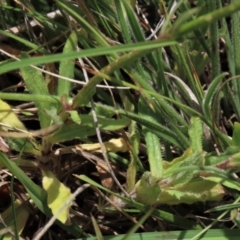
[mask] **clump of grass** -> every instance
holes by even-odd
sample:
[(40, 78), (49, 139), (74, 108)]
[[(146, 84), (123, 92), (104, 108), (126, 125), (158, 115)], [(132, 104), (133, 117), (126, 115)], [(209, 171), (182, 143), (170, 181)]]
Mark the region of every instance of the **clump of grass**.
[[(2, 184), (0, 191), (1, 200), (2, 232), (6, 237), (43, 238), (47, 239), (60, 237), (67, 239), (96, 235), (99, 239), (103, 236), (126, 234), (118, 237), (125, 239), (135, 232), (145, 232), (183, 230), (197, 230), (193, 232), (180, 231), (175, 233), (194, 239), (209, 230), (208, 234), (222, 235), (222, 229), (239, 228), (237, 208), (239, 200), (238, 193), (240, 186), (238, 182), (239, 160), (239, 109), (238, 52), (239, 38), (237, 33), (240, 2), (217, 1), (170, 1), (166, 4), (162, 1), (129, 1), (125, 0), (83, 1), (70, 2), (58, 0), (51, 4), (40, 0), (29, 3), (22, 1), (13, 4), (2, 0), (0, 37), (1, 55), (0, 72), (2, 76), (0, 98), (1, 145), (0, 160)], [(229, 221), (222, 221), (227, 214)]]

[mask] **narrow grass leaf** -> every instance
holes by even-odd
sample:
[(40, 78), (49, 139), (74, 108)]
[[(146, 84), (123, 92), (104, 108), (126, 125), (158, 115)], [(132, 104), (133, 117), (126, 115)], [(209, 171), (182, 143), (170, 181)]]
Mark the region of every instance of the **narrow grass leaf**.
[(206, 211), (207, 213), (221, 211), (229, 210), (233, 209), (238, 208), (240, 207), (240, 203), (229, 203), (231, 204), (227, 204), (215, 207), (210, 209)]
[(161, 138), (181, 148), (182, 148), (181, 142), (177, 139), (176, 135), (166, 127), (160, 124), (155, 121), (152, 121), (152, 117), (150, 120), (149, 117), (150, 116), (140, 116), (139, 114), (133, 113), (129, 111), (124, 110), (120, 108), (114, 108), (110, 106), (99, 104), (97, 104), (98, 107), (103, 109), (106, 111), (111, 112), (114, 114), (117, 112), (121, 115), (133, 120), (142, 125), (148, 127), (148, 129), (155, 133)]
[[(98, 56), (119, 52), (123, 52), (135, 50), (142, 50), (140, 57), (150, 52), (154, 49), (165, 46), (175, 45), (177, 42), (172, 40), (168, 40), (164, 39), (165, 40), (156, 40), (148, 42), (135, 43), (106, 47), (87, 49), (80, 52), (70, 53), (50, 54), (46, 56), (37, 57), (30, 59), (23, 59), (20, 61), (11, 62), (6, 64), (3, 65), (5, 66), (0, 66), (0, 74), (8, 72), (8, 71), (17, 69), (28, 66), (32, 64), (34, 65), (50, 63), (51, 62), (59, 62), (60, 60), (67, 59), (71, 59), (81, 57), (85, 57)], [(126, 57), (124, 58), (129, 58), (129, 55)], [(130, 58), (128, 62), (131, 62)], [(123, 66), (121, 64), (121, 66), (119, 68)]]
[(230, 15), (240, 10), (240, 2), (236, 1), (226, 6), (216, 10), (212, 12), (201, 16), (193, 20), (188, 22), (181, 25), (180, 25), (178, 29), (175, 29), (175, 32), (172, 32), (174, 36), (179, 37), (185, 34), (200, 28), (204, 26), (206, 26), (213, 22)]
[(212, 175), (208, 177), (205, 177), (203, 178), (213, 182), (219, 183), (229, 188), (234, 189), (238, 191), (240, 191), (240, 184), (234, 179), (230, 179), (232, 178), (225, 176), (226, 177), (222, 176), (221, 176), (214, 174), (212, 174)]
[[(98, 29), (91, 25), (91, 23), (86, 20), (79, 11), (79, 8), (63, 0), (57, 0), (56, 2), (58, 6), (62, 9), (63, 9), (79, 23), (87, 32), (92, 38), (100, 44), (100, 46), (109, 46), (108, 42), (107, 42)], [(117, 56), (116, 53), (112, 53), (112, 55), (116, 57)]]
[[(231, 17), (232, 29), (231, 33), (232, 39), (232, 45), (231, 43), (232, 51), (232, 55), (233, 53), (232, 59), (235, 67), (234, 76), (240, 74), (240, 58), (239, 54), (236, 54), (240, 51), (239, 38), (238, 29), (240, 28), (239, 17), (239, 11), (236, 11)], [(235, 93), (234, 96), (238, 107), (240, 103), (240, 78), (236, 78), (238, 79), (234, 80), (234, 89)], [(238, 115), (238, 120), (239, 118), (239, 111), (235, 111)], [(231, 2), (237, 2), (236, 0), (234, 1)]]
[(123, 33), (124, 40), (126, 43), (130, 43), (132, 42), (131, 37), (131, 32), (128, 20), (126, 16), (126, 13), (123, 7), (122, 2), (123, 1), (115, 0), (114, 1), (116, 10), (118, 18), (121, 27), (122, 35)]
[(104, 240), (104, 238), (102, 234), (100, 229), (96, 220), (92, 215), (91, 218), (94, 229), (96, 235), (98, 240)]
[(154, 209), (155, 208), (149, 208), (149, 210), (138, 220), (137, 224), (134, 225), (126, 234), (121, 240), (125, 240), (130, 239), (133, 237), (135, 237), (131, 235), (135, 235), (134, 233), (136, 232), (141, 225), (142, 224), (149, 218), (147, 217), (150, 217)]
[(46, 198), (46, 193), (36, 184), (14, 163), (6, 157), (6, 155), (0, 152), (0, 161), (6, 168), (10, 170), (15, 177), (24, 185), (30, 196), (39, 209), (47, 215), (46, 212), (47, 214), (46, 206), (44, 206), (44, 202)]
[(39, 94), (32, 94), (14, 93), (8, 93), (0, 92), (0, 98), (3, 99), (7, 100), (22, 101), (27, 101), (41, 102), (45, 102), (49, 104), (51, 103), (56, 105), (60, 103), (59, 100), (61, 99), (56, 96), (45, 95)]
[[(97, 118), (99, 128), (105, 130), (112, 131), (119, 130), (123, 128), (128, 126), (130, 124), (130, 120), (126, 118), (112, 119), (114, 118), (107, 118), (99, 116)], [(92, 127), (94, 128), (95, 126), (94, 122), (93, 117), (92, 115), (88, 115), (80, 114), (79, 116), (81, 120), (83, 125), (87, 126)]]
[(206, 92), (202, 101), (202, 106), (203, 112), (205, 117), (210, 121), (212, 120), (211, 111), (212, 103), (218, 88), (219, 88), (220, 83), (222, 80), (227, 74), (228, 73), (222, 73), (213, 80), (208, 88), (207, 92)]
[(131, 28), (131, 33), (134, 34), (134, 38), (135, 40), (140, 42), (145, 40), (145, 36), (144, 35), (143, 30), (140, 23), (134, 10), (129, 3), (129, 1), (123, 0), (121, 1), (123, 5), (128, 18), (129, 23)]
[(127, 1), (131, 4), (132, 8), (134, 8), (136, 4), (136, 0), (129, 0)]
[(131, 123), (129, 126), (129, 133), (130, 135), (129, 140), (132, 147), (133, 148), (129, 149), (130, 155), (130, 162), (128, 165), (126, 176), (126, 186), (127, 192), (131, 192), (134, 189), (136, 181), (136, 176), (138, 168), (140, 169), (138, 170), (143, 170), (143, 167), (141, 162), (138, 157), (140, 144), (140, 132), (138, 128), (137, 124), (135, 121), (131, 121)]
[[(194, 238), (194, 237), (201, 232), (198, 230), (186, 230), (184, 231), (163, 231), (159, 232), (143, 233), (136, 233), (132, 236), (129, 237), (128, 240), (138, 240), (149, 239), (170, 240), (177, 240), (182, 239), (187, 240), (200, 239), (202, 238)], [(237, 240), (239, 239), (240, 231), (239, 229), (211, 229), (204, 233), (204, 235), (203, 240)], [(121, 240), (125, 238), (125, 234), (114, 236), (105, 236), (104, 240)], [(95, 237), (89, 237), (84, 240), (99, 240)], [(78, 240), (82, 240), (82, 238), (80, 239), (76, 239)]]
[(127, 117), (133, 120), (146, 127), (152, 132), (164, 140), (169, 142), (181, 148), (182, 148), (181, 144), (178, 140), (174, 133), (164, 126), (155, 122), (154, 120), (154, 122), (146, 116), (140, 116), (137, 114), (121, 110), (118, 109), (119, 114)]

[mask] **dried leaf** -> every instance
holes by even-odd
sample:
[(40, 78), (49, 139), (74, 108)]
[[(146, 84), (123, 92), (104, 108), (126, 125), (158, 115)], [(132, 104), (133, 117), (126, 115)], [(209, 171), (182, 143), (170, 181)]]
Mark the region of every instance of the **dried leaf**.
[(97, 162), (96, 164), (96, 168), (98, 172), (99, 176), (99, 177), (101, 180), (102, 185), (106, 188), (108, 189), (112, 189), (112, 188), (114, 181), (110, 173), (106, 164), (101, 162)]
[[(126, 142), (123, 138), (120, 138), (116, 139), (112, 139), (108, 141), (103, 143), (106, 152), (126, 152), (128, 151), (128, 147)], [(76, 149), (79, 150), (92, 151), (97, 152), (101, 152), (101, 145), (98, 143), (94, 143), (96, 144), (83, 144), (76, 146)]]
[(7, 143), (6, 143), (2, 137), (0, 137), (0, 151), (1, 151), (5, 153), (9, 152), (9, 147)]

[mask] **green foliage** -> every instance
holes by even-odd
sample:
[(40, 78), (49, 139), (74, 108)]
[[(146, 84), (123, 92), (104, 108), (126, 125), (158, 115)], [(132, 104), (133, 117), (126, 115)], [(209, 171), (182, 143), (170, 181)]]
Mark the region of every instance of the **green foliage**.
[[(74, 69), (75, 63), (73, 59), (68, 59), (70, 60), (64, 60), (60, 62), (59, 73), (60, 76), (71, 78), (71, 79), (74, 78)], [(73, 85), (71, 82), (63, 80), (59, 79), (58, 78), (57, 91), (57, 95), (61, 96), (65, 94), (68, 96), (69, 96)], [(69, 37), (65, 45), (63, 52), (65, 53), (77, 51), (77, 36), (75, 32), (73, 32)]]
[[(230, 191), (236, 202), (240, 185), (236, 180), (240, 165), (240, 124), (239, 55), (239, 1), (232, 1), (228, 4), (224, 1), (175, 1), (144, 1), (125, 0), (83, 1), (74, 2), (58, 0), (52, 5), (41, 0), (37, 1), (19, 1), (15, 4), (10, 1), (2, 1), (0, 12), (0, 39), (8, 39), (7, 44), (1, 46), (1, 54), (6, 55), (0, 62), (0, 74), (6, 74), (7, 81), (1, 81), (0, 98), (8, 102), (0, 101), (0, 135), (10, 148), (9, 153), (0, 153), (0, 166), (9, 170), (25, 188), (32, 203), (48, 217), (52, 216), (52, 204), (46, 201), (51, 194), (52, 202), (57, 201), (57, 207), (65, 200), (58, 196), (59, 186), (63, 186), (59, 180), (63, 175), (67, 185), (72, 183), (72, 177), (66, 177), (61, 167), (62, 161), (66, 159), (74, 159), (74, 153), (80, 154), (76, 160), (83, 165), (90, 160), (94, 164), (85, 168), (76, 166), (78, 179), (89, 183), (99, 199), (103, 194), (100, 190), (106, 191), (110, 196), (110, 201), (124, 216), (132, 221), (135, 217), (128, 215), (127, 210), (136, 210), (141, 213), (147, 212), (140, 220), (141, 224), (149, 215), (177, 224), (179, 228), (190, 229), (201, 229), (200, 225), (185, 218), (186, 213), (182, 204), (193, 204), (192, 213), (199, 202), (206, 204), (213, 201), (220, 202)], [(21, 168), (32, 165), (26, 163), (30, 159), (39, 167), (36, 180), (45, 170), (53, 180), (52, 186), (44, 187), (47, 192), (31, 180)], [(117, 137), (123, 139), (126, 149), (120, 153), (112, 147), (105, 148), (105, 143)], [(76, 237), (80, 234), (87, 236), (74, 222), (69, 226), (57, 223)], [(149, 2), (156, 11), (156, 17), (152, 11), (146, 22), (142, 6)], [(103, 237), (99, 226), (106, 223), (93, 216), (91, 219), (98, 236)], [(98, 150), (81, 149), (82, 143), (98, 144)], [(237, 214), (233, 208), (225, 207), (231, 214), (232, 220), (239, 226)], [(179, 215), (173, 215), (167, 205), (179, 205)], [(16, 152), (22, 152), (19, 167), (16, 160), (11, 160)], [(16, 24), (23, 24), (20, 34), (11, 28)], [(37, 20), (38, 27), (34, 27), (36, 23), (25, 23), (22, 19)], [(19, 106), (17, 102), (28, 102), (32, 108)], [(33, 131), (29, 122), (33, 120), (39, 122), (40, 127), (36, 124)], [(140, 226), (140, 223), (128, 231), (128, 237)], [(85, 176), (95, 176), (102, 185)], [(54, 18), (48, 11), (59, 9)], [(68, 208), (62, 221), (66, 222), (70, 209)], [(164, 17), (158, 30), (158, 19), (160, 15)], [(212, 221), (219, 227), (226, 227), (224, 223)], [(166, 211), (158, 210), (159, 205), (166, 206)], [(63, 190), (70, 196), (69, 185)], [(15, 77), (22, 83), (18, 85), (14, 82)], [(211, 220), (203, 220), (206, 226)], [(75, 166), (69, 164), (73, 173)], [(121, 175), (121, 184), (116, 180)], [(224, 67), (226, 58), (229, 66)], [(95, 202), (91, 210), (99, 204)], [(14, 79), (8, 76), (14, 73)], [(58, 210), (54, 207), (54, 215)]]

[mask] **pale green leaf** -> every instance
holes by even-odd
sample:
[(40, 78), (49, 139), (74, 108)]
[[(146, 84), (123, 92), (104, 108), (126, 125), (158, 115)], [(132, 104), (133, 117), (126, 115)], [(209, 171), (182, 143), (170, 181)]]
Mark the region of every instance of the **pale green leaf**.
[[(57, 219), (64, 224), (66, 223), (69, 218), (69, 210), (72, 204), (72, 202), (67, 202), (71, 196), (71, 192), (69, 188), (68, 188), (57, 179), (51, 171), (47, 170), (43, 170), (43, 177), (42, 181), (43, 187), (47, 193), (47, 202), (48, 206), (52, 211), (53, 215), (58, 214)], [(64, 208), (59, 214), (59, 211), (62, 207), (65, 203), (66, 204)]]

